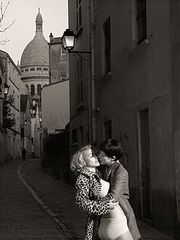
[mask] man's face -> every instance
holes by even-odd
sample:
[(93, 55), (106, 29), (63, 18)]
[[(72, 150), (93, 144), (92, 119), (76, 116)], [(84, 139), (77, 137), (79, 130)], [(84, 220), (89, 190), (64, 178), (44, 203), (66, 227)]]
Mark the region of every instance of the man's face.
[(112, 159), (107, 156), (103, 151), (100, 151), (100, 153), (98, 157), (99, 161), (101, 165), (108, 165), (108, 166), (112, 164)]

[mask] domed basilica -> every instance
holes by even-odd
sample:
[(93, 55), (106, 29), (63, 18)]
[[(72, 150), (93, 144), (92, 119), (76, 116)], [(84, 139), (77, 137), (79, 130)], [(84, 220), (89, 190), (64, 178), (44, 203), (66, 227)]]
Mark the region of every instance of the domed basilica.
[(28, 43), (23, 52), (20, 63), (21, 75), (21, 79), (25, 84), (28, 89), (31, 96), (31, 118), (32, 150), (32, 156), (40, 156), (40, 149), (41, 127), (41, 90), (43, 86), (49, 84), (49, 46), (46, 40), (43, 35), (43, 20), (39, 10), (35, 20), (36, 26), (36, 31), (33, 40)]
[(48, 43), (44, 37), (43, 34), (43, 22), (42, 17), (40, 13), (40, 9), (39, 9), (37, 14), (35, 24), (36, 22), (36, 32), (34, 37), (32, 41), (31, 40), (25, 48), (22, 55), (20, 64), (21, 72), (21, 78), (26, 85), (32, 97), (35, 95), (36, 99), (40, 99), (41, 89), (44, 85), (49, 84), (49, 48)]

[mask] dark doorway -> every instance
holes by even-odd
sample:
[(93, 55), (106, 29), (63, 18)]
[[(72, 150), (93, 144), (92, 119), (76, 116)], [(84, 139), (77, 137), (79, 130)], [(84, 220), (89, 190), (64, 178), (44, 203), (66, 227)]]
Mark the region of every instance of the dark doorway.
[(151, 172), (150, 153), (150, 149), (149, 130), (149, 110), (150, 109), (146, 108), (141, 111), (140, 112), (140, 156), (141, 154), (140, 161), (140, 166), (141, 194), (141, 203), (142, 215), (142, 219), (150, 221), (151, 219)]

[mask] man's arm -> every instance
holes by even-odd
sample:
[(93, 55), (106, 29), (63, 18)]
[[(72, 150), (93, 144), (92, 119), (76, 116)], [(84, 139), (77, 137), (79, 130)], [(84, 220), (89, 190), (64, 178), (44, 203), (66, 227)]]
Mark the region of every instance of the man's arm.
[(118, 201), (121, 197), (125, 198), (129, 198), (128, 185), (128, 174), (127, 170), (122, 167), (119, 165), (114, 171), (112, 174), (112, 176), (110, 182), (110, 190), (109, 194)]
[(114, 199), (119, 202), (119, 204), (125, 213), (126, 216), (133, 214), (133, 210), (130, 205), (128, 200), (129, 196), (128, 183), (128, 174), (127, 170), (120, 165), (113, 171), (110, 182), (110, 190), (108, 194), (109, 197)]

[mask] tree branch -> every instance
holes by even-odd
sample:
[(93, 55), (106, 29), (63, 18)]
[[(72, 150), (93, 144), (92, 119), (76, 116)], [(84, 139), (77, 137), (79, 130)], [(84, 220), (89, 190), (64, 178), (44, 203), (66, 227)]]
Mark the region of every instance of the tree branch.
[(6, 39), (4, 40), (0, 40), (0, 45), (4, 45), (8, 42), (10, 41)]
[[(0, 33), (3, 33), (4, 32), (14, 24), (15, 20), (11, 21), (13, 22), (7, 26), (3, 27), (2, 28), (2, 23), (4, 19), (5, 15), (7, 11), (7, 9), (9, 5), (9, 0), (8, 2), (5, 7), (6, 8), (3, 8), (3, 4), (1, 0), (0, 5)], [(5, 44), (9, 41), (7, 40), (0, 40), (0, 44), (4, 45)]]

